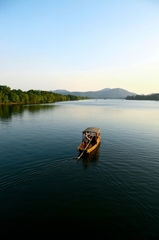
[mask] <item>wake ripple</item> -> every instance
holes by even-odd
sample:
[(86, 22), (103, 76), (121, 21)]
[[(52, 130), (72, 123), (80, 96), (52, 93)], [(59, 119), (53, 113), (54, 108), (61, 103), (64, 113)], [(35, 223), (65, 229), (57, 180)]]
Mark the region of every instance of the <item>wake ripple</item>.
[[(55, 160), (48, 158), (50, 159), (45, 159), (41, 160), (37, 163), (36, 164), (31, 161), (29, 162), (32, 164), (27, 164), (27, 165), (22, 167), (18, 169), (17, 174), (9, 174), (9, 173), (0, 177), (0, 186), (1, 190), (6, 190), (19, 188), (28, 181), (32, 181), (34, 180), (41, 175), (45, 175), (48, 172), (53, 168), (59, 167), (59, 166), (64, 164), (76, 158), (74, 157), (70, 157), (66, 158), (62, 158), (54, 159)], [(49, 163), (53, 161), (55, 162), (53, 163)]]

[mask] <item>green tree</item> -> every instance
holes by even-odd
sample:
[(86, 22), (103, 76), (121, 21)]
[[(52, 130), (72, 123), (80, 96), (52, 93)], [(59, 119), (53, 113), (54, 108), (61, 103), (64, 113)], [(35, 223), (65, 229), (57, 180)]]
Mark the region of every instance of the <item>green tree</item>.
[(21, 100), (20, 99), (19, 97), (16, 93), (12, 92), (11, 91), (10, 97), (10, 101), (17, 103)]
[(2, 103), (3, 93), (0, 89), (0, 103), (1, 101)]

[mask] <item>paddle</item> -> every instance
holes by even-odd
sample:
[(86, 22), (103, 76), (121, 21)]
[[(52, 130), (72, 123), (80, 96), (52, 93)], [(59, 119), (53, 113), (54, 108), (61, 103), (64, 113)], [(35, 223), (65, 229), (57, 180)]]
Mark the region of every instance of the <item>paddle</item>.
[(80, 159), (83, 154), (88, 147), (93, 138), (91, 138), (87, 145), (84, 149), (83, 151), (77, 159)]

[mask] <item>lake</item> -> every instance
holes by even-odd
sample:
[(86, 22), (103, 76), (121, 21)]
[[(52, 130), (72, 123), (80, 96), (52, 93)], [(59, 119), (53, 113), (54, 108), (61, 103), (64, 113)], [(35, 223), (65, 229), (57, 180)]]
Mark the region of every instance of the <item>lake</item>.
[[(149, 101), (103, 100), (85, 100), (83, 101), (61, 102), (52, 104), (30, 105), (0, 106), (0, 209), (1, 239), (15, 236), (20, 239), (41, 236), (45, 239), (62, 238), (86, 239), (90, 238), (101, 239), (121, 239), (125, 238), (134, 239), (159, 239), (159, 102)], [(77, 160), (78, 155), (77, 148), (81, 141), (82, 131), (87, 127), (99, 127), (101, 131), (101, 143), (98, 149), (91, 155)]]

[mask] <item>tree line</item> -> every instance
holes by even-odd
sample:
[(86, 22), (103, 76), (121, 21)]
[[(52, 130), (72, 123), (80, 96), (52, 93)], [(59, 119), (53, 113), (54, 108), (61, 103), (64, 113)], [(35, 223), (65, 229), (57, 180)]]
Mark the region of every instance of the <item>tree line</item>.
[(66, 101), (81, 100), (88, 99), (88, 97), (83, 97), (71, 95), (64, 95), (48, 91), (44, 91), (36, 90), (30, 89), (32, 90), (26, 91), (26, 92), (19, 89), (17, 90), (15, 89), (11, 90), (11, 88), (7, 86), (3, 85), (0, 85), (0, 104), (13, 104), (11, 103), (18, 104), (29, 104), (46, 103), (50, 103), (62, 101)]
[(128, 96), (127, 95), (126, 100), (150, 100), (159, 101), (159, 93), (155, 93), (157, 94), (143, 95)]

